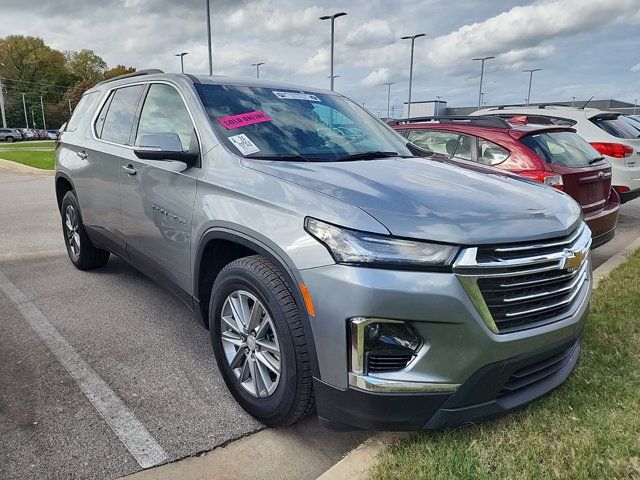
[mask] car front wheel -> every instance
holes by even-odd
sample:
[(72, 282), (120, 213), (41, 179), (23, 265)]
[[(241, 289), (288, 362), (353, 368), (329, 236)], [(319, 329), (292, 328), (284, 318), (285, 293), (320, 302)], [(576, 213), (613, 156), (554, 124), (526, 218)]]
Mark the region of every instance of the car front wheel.
[(308, 351), (299, 311), (288, 284), (278, 269), (264, 257), (256, 255), (239, 259), (230, 263), (220, 272), (213, 286), (209, 312), (211, 336), (217, 364), (230, 391), (245, 410), (265, 425), (272, 426), (293, 424), (313, 411), (314, 401)]

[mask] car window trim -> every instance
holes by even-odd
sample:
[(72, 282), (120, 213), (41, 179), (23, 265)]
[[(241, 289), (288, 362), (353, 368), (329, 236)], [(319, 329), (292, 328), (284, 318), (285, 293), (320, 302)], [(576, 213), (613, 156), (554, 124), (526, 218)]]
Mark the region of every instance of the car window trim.
[[(195, 118), (182, 91), (175, 83), (165, 80), (147, 80), (143, 81), (133, 82), (115, 86), (107, 90), (105, 95), (100, 102), (94, 114), (93, 114), (90, 128), (92, 140), (128, 149), (134, 151), (136, 146), (132, 145), (126, 145), (101, 139), (102, 138), (97, 137), (95, 129), (95, 123), (102, 108), (111, 95), (111, 92), (121, 88), (139, 85), (143, 85), (147, 86), (155, 83), (168, 85), (174, 88), (180, 95), (191, 119), (196, 135), (200, 152), (200, 158), (202, 156), (203, 148), (201, 142), (201, 138)], [(189, 168), (201, 168), (202, 166), (201, 162), (202, 157), (199, 162), (191, 167)], [(143, 88), (143, 94), (145, 91)]]
[[(115, 87), (109, 90), (101, 102), (93, 117), (91, 125), (91, 130), (93, 139), (103, 143), (133, 149), (133, 146), (107, 140), (101, 139), (104, 129), (104, 123), (105, 123), (114, 97), (116, 92), (121, 89), (141, 85), (137, 83), (135, 84), (126, 84)], [(100, 137), (98, 136), (95, 128), (99, 115), (107, 102), (109, 102), (106, 112), (105, 117), (100, 134)], [(138, 96), (137, 105), (139, 105), (140, 98), (144, 90), (144, 87)], [(134, 118), (135, 120), (135, 113)]]

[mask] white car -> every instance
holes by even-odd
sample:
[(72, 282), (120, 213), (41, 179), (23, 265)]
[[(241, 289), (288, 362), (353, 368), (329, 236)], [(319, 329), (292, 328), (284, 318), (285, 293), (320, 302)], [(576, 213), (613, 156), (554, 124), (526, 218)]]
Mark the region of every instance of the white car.
[(573, 127), (581, 137), (585, 139), (609, 161), (612, 167), (612, 185), (620, 195), (622, 203), (640, 197), (640, 131), (629, 123), (620, 113), (588, 108), (583, 109), (563, 106), (544, 105), (532, 107), (500, 107), (481, 110), (472, 113), (473, 116), (484, 115), (494, 115), (507, 119), (518, 116), (526, 116), (527, 123), (565, 125)]

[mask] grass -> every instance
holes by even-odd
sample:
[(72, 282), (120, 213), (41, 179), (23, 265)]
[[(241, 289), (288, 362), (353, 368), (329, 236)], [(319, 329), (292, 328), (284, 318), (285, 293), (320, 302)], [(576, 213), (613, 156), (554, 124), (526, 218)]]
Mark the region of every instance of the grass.
[(8, 151), (0, 151), (0, 158), (7, 160), (41, 169), (49, 170), (53, 170), (55, 165), (55, 152), (51, 150), (30, 151), (26, 150), (15, 150), (11, 151), (7, 150)]
[(591, 313), (585, 329), (582, 354), (576, 370), (566, 383), (549, 395), (521, 411), (498, 420), (468, 427), (416, 434), (388, 449), (369, 473), (371, 479), (634, 479), (640, 479), (640, 250), (618, 268), (600, 284), (594, 293)]
[(52, 148), (55, 146), (53, 141), (42, 140), (44, 141), (25, 141), (9, 143), (10, 142), (0, 142), (0, 150), (4, 150), (7, 149), (11, 150), (18, 149), (27, 149), (35, 147)]

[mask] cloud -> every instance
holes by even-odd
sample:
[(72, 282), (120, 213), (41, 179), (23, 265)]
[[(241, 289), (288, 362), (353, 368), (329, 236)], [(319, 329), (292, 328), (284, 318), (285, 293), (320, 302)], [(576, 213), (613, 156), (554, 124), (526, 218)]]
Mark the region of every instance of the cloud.
[(329, 74), (330, 56), (329, 49), (323, 48), (317, 50), (315, 54), (307, 60), (304, 64), (299, 70), (300, 73), (307, 74), (313, 74), (324, 73)]
[(369, 73), (360, 83), (364, 86), (374, 86), (381, 85), (386, 82), (390, 81), (390, 70), (387, 68), (380, 68)]
[(394, 34), (388, 22), (380, 19), (374, 19), (362, 24), (361, 24), (354, 30), (349, 33), (346, 40), (346, 45), (353, 47), (365, 47), (369, 48), (386, 45), (395, 42)]
[(640, 72), (640, 63), (638, 63), (631, 67), (630, 71), (633, 72)]

